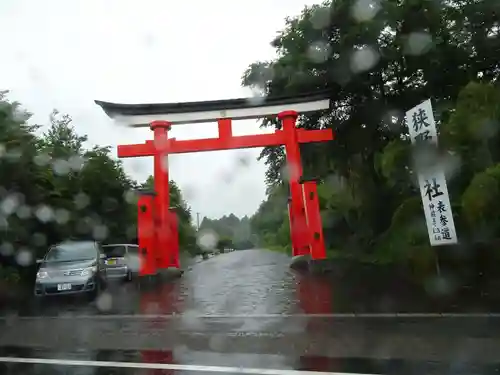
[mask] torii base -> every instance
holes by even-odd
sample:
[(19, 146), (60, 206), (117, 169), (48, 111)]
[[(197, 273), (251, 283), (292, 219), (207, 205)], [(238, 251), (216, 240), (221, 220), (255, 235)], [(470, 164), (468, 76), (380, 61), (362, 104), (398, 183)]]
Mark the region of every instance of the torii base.
[(293, 256), (291, 260), (290, 267), (291, 268), (297, 270), (308, 270), (309, 266), (310, 259), (310, 255), (308, 254), (306, 255), (301, 255)]
[[(319, 200), (317, 192), (317, 183), (318, 179), (307, 179), (301, 178), (299, 182), (302, 193), (298, 198), (290, 197), (288, 207), (293, 254), (290, 266), (292, 269), (303, 270), (309, 270), (314, 262), (320, 261), (326, 259), (326, 250), (324, 242)], [(295, 218), (299, 215), (304, 215), (305, 229), (297, 227), (293, 225)], [(302, 199), (303, 211), (299, 212), (293, 210), (292, 199)], [(300, 248), (305, 249), (305, 253), (299, 254), (295, 250)], [(300, 232), (296, 232), (299, 228)]]
[(157, 216), (158, 209), (155, 204), (155, 193), (150, 191), (139, 191), (138, 208), (138, 239), (140, 264), (139, 273), (140, 278), (144, 278), (148, 283), (151, 278), (170, 279), (180, 277), (184, 272), (180, 269), (179, 258), (179, 245), (177, 216), (174, 209), (170, 209), (167, 216), (168, 222), (163, 224)]

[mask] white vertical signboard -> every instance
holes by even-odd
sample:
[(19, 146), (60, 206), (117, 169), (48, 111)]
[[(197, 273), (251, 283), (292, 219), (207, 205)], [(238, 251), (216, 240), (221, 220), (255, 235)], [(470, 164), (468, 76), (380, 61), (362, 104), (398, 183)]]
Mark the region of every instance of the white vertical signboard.
[[(418, 171), (418, 179), (426, 221), (431, 245), (434, 246), (452, 244), (457, 244), (457, 236), (455, 228), (443, 166), (439, 166), (423, 171)], [(430, 99), (429, 99), (407, 111), (405, 120), (409, 130), (411, 141), (413, 145), (429, 143), (437, 146), (437, 132)]]

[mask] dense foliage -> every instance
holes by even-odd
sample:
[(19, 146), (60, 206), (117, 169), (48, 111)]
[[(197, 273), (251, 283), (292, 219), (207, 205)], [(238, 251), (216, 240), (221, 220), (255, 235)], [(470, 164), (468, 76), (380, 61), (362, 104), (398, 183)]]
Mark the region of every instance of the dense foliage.
[[(326, 240), (331, 256), (403, 265), (418, 273), (435, 272), (439, 262), (463, 260), (464, 268), (474, 268), (473, 259), (487, 250), (487, 260), (499, 253), (493, 246), (500, 233), (500, 223), (497, 207), (500, 201), (500, 155), (499, 151), (500, 92), (497, 86), (499, 71), (499, 20), (500, 2), (493, 0), (401, 0), (367, 1), (336, 0), (305, 8), (301, 15), (287, 20), (285, 28), (272, 43), (277, 53), (276, 60), (251, 64), (243, 77), (243, 85), (258, 89), (268, 96), (327, 90), (331, 93), (332, 109), (324, 113), (301, 117), (299, 126), (307, 129), (330, 128), (335, 130), (336, 140), (327, 144), (305, 145), (301, 148), (305, 174), (324, 177), (324, 184), (319, 187)], [(432, 98), (448, 179), (448, 183), (460, 245), (452, 247), (430, 248), (418, 188), (415, 183), (407, 128), (402, 123), (404, 112), (428, 98)], [(265, 148), (261, 155), (267, 165), (268, 197), (251, 220), (253, 229), (267, 246), (289, 247), (286, 189), (281, 178), (281, 170), (286, 165), (282, 148)], [(275, 119), (267, 119), (262, 126), (275, 126)]]
[[(19, 280), (19, 271), (33, 277), (35, 260), (44, 255), (49, 245), (65, 239), (91, 238), (107, 243), (124, 243), (137, 241), (137, 214), (135, 190), (141, 186), (125, 174), (121, 162), (112, 157), (111, 147), (96, 146), (86, 150), (84, 144), (87, 138), (76, 133), (70, 117), (54, 111), (50, 117), (50, 125), (47, 131), (40, 135), (40, 126), (27, 124), (30, 114), (21, 109), (19, 103), (8, 102), (4, 91), (0, 97), (0, 280)], [(191, 224), (191, 213), (183, 199), (179, 188), (172, 182), (171, 194), (172, 202), (179, 206), (181, 249), (191, 249), (196, 245), (194, 229)]]
[(226, 216), (226, 215), (218, 219), (212, 219), (204, 217), (200, 225), (200, 232), (207, 231), (211, 231), (217, 235), (218, 239), (218, 248), (222, 248), (229, 247), (238, 250), (253, 248), (254, 244), (251, 232), (250, 219), (245, 215), (241, 220), (233, 214)]

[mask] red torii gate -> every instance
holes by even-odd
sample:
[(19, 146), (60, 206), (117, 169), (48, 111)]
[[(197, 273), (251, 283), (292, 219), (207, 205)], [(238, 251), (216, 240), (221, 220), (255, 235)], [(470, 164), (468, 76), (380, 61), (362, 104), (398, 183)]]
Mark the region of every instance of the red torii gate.
[[(154, 275), (158, 269), (179, 268), (179, 248), (175, 208), (170, 208), (169, 185), (168, 156), (172, 154), (276, 146), (285, 146), (290, 189), (289, 212), (292, 246), (292, 254), (295, 259), (309, 256), (313, 259), (322, 259), (326, 257), (317, 192), (316, 181), (303, 181), (299, 144), (333, 140), (333, 133), (331, 129), (307, 130), (296, 128), (296, 121), (299, 114), (329, 109), (330, 100), (323, 94), (315, 93), (289, 97), (274, 97), (255, 103), (248, 98), (199, 102), (143, 104), (121, 104), (99, 101), (94, 101), (105, 111), (108, 116), (132, 127), (150, 127), (154, 135), (154, 139), (141, 144), (118, 145), (118, 158), (154, 156), (154, 192), (142, 192), (138, 204), (138, 239), (141, 250), (141, 266), (140, 275)], [(259, 118), (277, 116), (283, 127), (270, 134), (262, 134), (239, 136), (232, 136), (232, 120)], [(218, 137), (209, 139), (179, 140), (167, 137), (172, 125), (211, 122), (218, 122)]]

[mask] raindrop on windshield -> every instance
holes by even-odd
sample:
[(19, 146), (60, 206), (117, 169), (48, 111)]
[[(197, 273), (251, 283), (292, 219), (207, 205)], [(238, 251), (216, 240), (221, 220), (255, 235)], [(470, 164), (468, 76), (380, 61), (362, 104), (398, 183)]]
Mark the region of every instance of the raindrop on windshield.
[(197, 238), (197, 242), (200, 247), (204, 250), (211, 250), (215, 248), (217, 244), (218, 240), (218, 235), (213, 231), (206, 229), (208, 230), (202, 230), (198, 233)]
[(7, 242), (5, 242), (0, 245), (0, 254), (2, 254), (4, 256), (11, 256), (14, 252), (14, 247), (11, 243)]
[(53, 163), (52, 167), (54, 171), (55, 174), (59, 176), (63, 176), (68, 174), (70, 170), (70, 167), (67, 161), (62, 159), (58, 159), (53, 162)]
[(379, 11), (381, 7), (379, 1), (375, 0), (357, 0), (354, 4), (351, 9), (351, 13), (354, 19), (359, 22), (364, 22), (369, 21), (374, 18)]
[(360, 49), (354, 51), (351, 57), (351, 69), (353, 73), (359, 73), (364, 72), (371, 69), (376, 65), (379, 60), (379, 55), (377, 51), (373, 48), (369, 46), (365, 46)]
[(32, 264), (33, 260), (33, 256), (32, 252), (28, 249), (24, 248), (21, 249), (20, 248), (16, 255), (16, 262), (21, 266), (26, 267)]
[(36, 209), (35, 214), (35, 215), (38, 219), (40, 221), (44, 223), (51, 221), (53, 218), (54, 213), (52, 209), (49, 206), (45, 205), (41, 205)]

